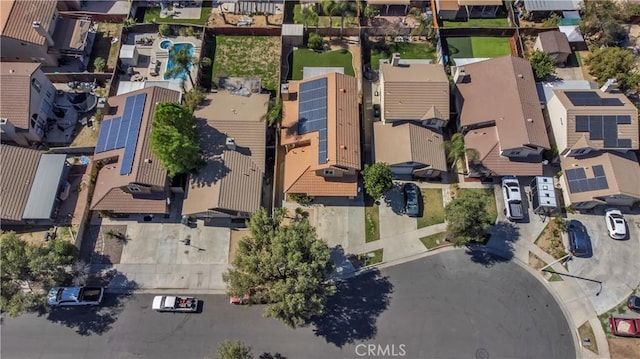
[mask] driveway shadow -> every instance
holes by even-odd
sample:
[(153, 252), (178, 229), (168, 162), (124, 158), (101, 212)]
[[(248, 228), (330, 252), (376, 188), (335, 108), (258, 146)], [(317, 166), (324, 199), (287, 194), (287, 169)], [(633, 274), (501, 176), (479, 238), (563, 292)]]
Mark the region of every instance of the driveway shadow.
[(496, 263), (509, 261), (513, 258), (515, 249), (513, 244), (520, 238), (519, 228), (512, 223), (505, 221), (501, 221), (492, 226), (489, 232), (490, 237), (486, 245), (477, 245), (479, 244), (468, 245), (466, 252), (471, 258), (472, 262), (480, 264), (488, 268)]
[[(117, 320), (125, 305), (129, 300), (133, 298), (133, 291), (138, 287), (135, 282), (127, 280), (127, 286), (116, 293), (104, 293), (102, 305), (94, 307), (68, 307), (44, 309), (38, 316), (46, 316), (46, 319), (54, 323), (58, 323), (69, 328), (75, 329), (76, 333), (82, 336), (101, 335), (109, 331)], [(96, 278), (86, 286), (105, 286), (112, 278), (119, 277), (124, 277), (122, 273), (113, 270), (104, 274), (101, 278)]]
[(376, 321), (378, 316), (388, 308), (390, 295), (393, 291), (393, 286), (387, 277), (382, 277), (377, 269), (373, 269), (356, 277), (343, 281), (337, 282), (337, 293), (328, 299), (325, 309), (325, 314), (321, 316), (312, 318), (310, 322), (314, 327), (315, 335), (324, 337), (326, 341), (339, 347), (359, 341), (375, 338), (377, 332)]
[(404, 197), (402, 185), (396, 183), (392, 188), (385, 193), (384, 198), (384, 203), (396, 214), (403, 214), (405, 209), (404, 206)]

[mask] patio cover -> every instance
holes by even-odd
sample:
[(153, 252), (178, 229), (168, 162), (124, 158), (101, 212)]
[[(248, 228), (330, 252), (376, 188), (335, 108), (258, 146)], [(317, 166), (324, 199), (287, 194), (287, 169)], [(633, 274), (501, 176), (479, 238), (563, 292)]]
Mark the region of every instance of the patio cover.
[(578, 26), (559, 26), (559, 31), (565, 34), (566, 35), (569, 42), (583, 42), (585, 41), (580, 31)]
[(40, 159), (23, 215), (23, 219), (50, 219), (51, 217), (58, 193), (61, 179), (65, 171), (67, 155), (63, 154), (43, 154)]
[(344, 74), (344, 68), (342, 67), (304, 67), (303, 70), (303, 79), (319, 76), (327, 74), (336, 72), (337, 73)]

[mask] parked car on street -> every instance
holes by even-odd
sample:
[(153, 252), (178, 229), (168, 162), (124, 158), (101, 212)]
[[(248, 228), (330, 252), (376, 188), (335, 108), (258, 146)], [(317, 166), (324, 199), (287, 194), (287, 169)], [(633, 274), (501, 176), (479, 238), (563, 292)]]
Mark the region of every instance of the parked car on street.
[(155, 296), (152, 303), (152, 309), (161, 312), (193, 312), (197, 311), (198, 305), (198, 299), (188, 296)]
[(405, 204), (405, 212), (408, 216), (413, 217), (418, 217), (420, 212), (420, 190), (416, 184), (412, 183), (406, 183), (403, 187), (404, 196)]
[(374, 104), (373, 107), (374, 116), (375, 118), (379, 118), (381, 114), (380, 107), (380, 105), (378, 104)]
[(636, 296), (629, 296), (627, 304), (629, 309), (634, 310), (632, 311), (640, 312), (640, 297)]
[(627, 318), (609, 317), (609, 325), (613, 335), (620, 336), (640, 338), (640, 318)]
[(238, 305), (242, 305), (250, 303), (249, 302), (250, 298), (249, 294), (244, 294), (242, 297), (238, 296), (230, 296), (230, 304)]
[(567, 228), (567, 231), (569, 239), (569, 249), (571, 253), (575, 256), (580, 257), (585, 257), (589, 256), (590, 252), (590, 244), (588, 235), (586, 229), (582, 223), (575, 220), (571, 220)]
[(614, 239), (625, 239), (627, 235), (626, 222), (620, 210), (616, 209), (606, 209), (605, 212), (605, 218), (609, 236)]
[(510, 221), (516, 220), (520, 220), (524, 219), (524, 212), (521, 192), (519, 182), (516, 177), (504, 177), (502, 180), (502, 189), (504, 200), (505, 211), (505, 215)]
[(51, 306), (55, 307), (74, 306), (98, 306), (102, 301), (104, 293), (104, 287), (54, 287), (48, 292), (47, 299), (47, 303)]

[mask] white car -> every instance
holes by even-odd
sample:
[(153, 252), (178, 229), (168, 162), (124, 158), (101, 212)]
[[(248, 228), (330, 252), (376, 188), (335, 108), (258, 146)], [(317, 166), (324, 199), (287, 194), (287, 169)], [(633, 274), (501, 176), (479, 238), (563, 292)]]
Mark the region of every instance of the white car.
[(605, 212), (605, 218), (608, 231), (611, 238), (616, 239), (625, 239), (627, 235), (626, 222), (620, 210), (614, 209), (607, 209)]
[(503, 177), (502, 182), (502, 189), (504, 200), (505, 209), (504, 210), (505, 216), (511, 221), (524, 219), (524, 212), (521, 192), (519, 182), (516, 177)]

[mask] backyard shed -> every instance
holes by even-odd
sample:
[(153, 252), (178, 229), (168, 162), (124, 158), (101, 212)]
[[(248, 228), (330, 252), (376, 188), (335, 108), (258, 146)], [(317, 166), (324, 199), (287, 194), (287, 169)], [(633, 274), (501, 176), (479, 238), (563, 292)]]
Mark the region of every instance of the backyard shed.
[(554, 183), (552, 177), (540, 176), (536, 176), (532, 181), (530, 185), (532, 198), (531, 198), (533, 213), (549, 215), (554, 212), (558, 208)]
[(564, 65), (572, 52), (566, 35), (562, 32), (558, 31), (549, 31), (538, 34), (535, 44), (535, 49), (546, 53), (555, 59), (556, 64), (560, 64)]
[(559, 31), (566, 35), (571, 48), (575, 50), (581, 51), (587, 49), (586, 43), (584, 38), (580, 31), (579, 26), (575, 25), (576, 26), (558, 26)]
[(119, 57), (123, 65), (128, 66), (137, 66), (138, 60), (138, 52), (135, 45), (122, 45), (120, 52)]
[(304, 25), (300, 24), (282, 24), (282, 41), (284, 46), (292, 46), (299, 47), (304, 45), (303, 36), (304, 38)]

